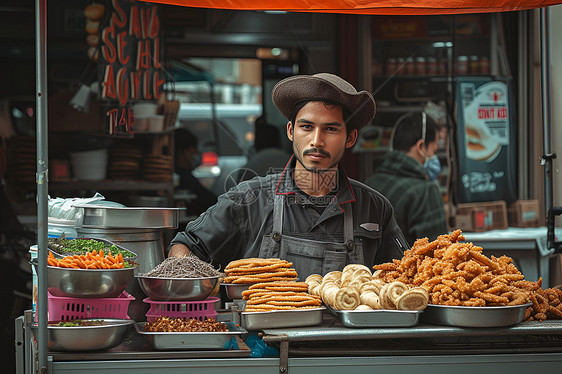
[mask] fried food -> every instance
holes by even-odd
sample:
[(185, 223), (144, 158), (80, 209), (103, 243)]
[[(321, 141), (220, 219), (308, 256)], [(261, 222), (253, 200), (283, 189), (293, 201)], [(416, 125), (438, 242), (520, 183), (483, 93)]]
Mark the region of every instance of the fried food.
[(361, 304), (360, 294), (358, 289), (354, 287), (345, 287), (340, 289), (336, 292), (333, 307), (339, 310), (353, 310)]
[(143, 330), (147, 332), (226, 332), (227, 330), (225, 323), (218, 322), (213, 319), (209, 319), (202, 321), (196, 319), (176, 318), (162, 316), (151, 322), (147, 322), (143, 327)]
[[(402, 259), (374, 266), (375, 272), (379, 272), (377, 277), (388, 283), (398, 281), (413, 287), (424, 287), (428, 292), (431, 304), (463, 306), (499, 306), (524, 304), (528, 301), (533, 290), (539, 288), (542, 281), (536, 282), (524, 281), (524, 277), (513, 263), (512, 259), (507, 256), (498, 257), (493, 256), (489, 258), (482, 253), (482, 248), (469, 243), (465, 243), (461, 230), (457, 230), (450, 234), (440, 236), (430, 243), (427, 238), (417, 239), (411, 249), (406, 251)], [(381, 304), (385, 302), (381, 297)]]
[[(388, 283), (378, 277), (379, 271), (374, 276), (363, 265), (355, 264), (349, 264), (341, 271), (333, 271), (320, 278), (317, 274), (310, 275), (307, 279), (309, 293), (321, 296), (321, 300), (332, 308), (340, 310), (362, 310), (385, 309), (394, 310), (398, 308), (395, 304), (400, 296), (409, 291), (411, 287), (399, 281)], [(418, 287), (414, 287), (411, 296), (407, 299), (411, 301), (404, 300), (400, 305), (406, 310), (419, 310), (414, 308), (425, 308), (428, 303), (429, 295), (425, 289)]]
[(524, 321), (536, 320), (541, 321), (548, 319), (562, 319), (562, 290), (554, 288), (543, 289), (541, 288), (533, 291), (530, 298), (532, 305), (525, 310)]
[(230, 262), (225, 269), (226, 276), (222, 282), (234, 284), (252, 284), (264, 282), (289, 281), (293, 281), (297, 279), (298, 274), (294, 268), (292, 268), (293, 263), (276, 258), (269, 258), (265, 259), (259, 258), (247, 258)]
[(247, 300), (245, 310), (247, 312), (259, 312), (277, 310), (303, 309), (314, 308), (321, 306), (321, 300), (320, 296), (312, 295), (308, 293), (308, 285), (304, 282), (293, 282), (264, 282), (251, 285), (248, 290), (242, 292), (243, 299)]

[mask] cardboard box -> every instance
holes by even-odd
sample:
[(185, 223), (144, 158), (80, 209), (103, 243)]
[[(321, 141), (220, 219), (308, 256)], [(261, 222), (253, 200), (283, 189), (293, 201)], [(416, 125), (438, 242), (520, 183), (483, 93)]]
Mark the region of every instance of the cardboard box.
[(509, 204), (508, 209), (508, 221), (510, 226), (519, 227), (539, 227), (539, 204), (538, 200), (534, 199), (532, 200), (518, 200), (514, 202)]
[(466, 203), (458, 205), (456, 220), (456, 227), (464, 231), (470, 231), (479, 232), (497, 229), (505, 229), (508, 227), (507, 210), (505, 201), (494, 201), (492, 202)]

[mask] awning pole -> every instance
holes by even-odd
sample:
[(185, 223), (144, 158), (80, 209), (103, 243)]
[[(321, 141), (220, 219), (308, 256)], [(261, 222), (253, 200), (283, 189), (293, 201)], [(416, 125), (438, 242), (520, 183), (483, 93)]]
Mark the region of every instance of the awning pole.
[(541, 21), (541, 72), (542, 94), (542, 109), (543, 131), (543, 149), (544, 153), (541, 159), (541, 163), (544, 167), (545, 208), (545, 215), (548, 215), (548, 211), (552, 207), (553, 201), (553, 196), (552, 163), (556, 155), (552, 153), (552, 141), (551, 106), (550, 65), (550, 50), (549, 27), (549, 9), (546, 7), (540, 9)]
[(48, 146), (47, 77), (47, 7), (47, 0), (35, 0), (36, 34), (35, 38), (36, 42), (36, 122), (37, 160), (37, 172), (36, 176), (37, 190), (38, 256), (37, 275), (38, 273), (37, 308), (38, 333), (37, 337), (38, 355), (38, 372), (42, 374), (47, 373), (47, 344), (48, 340), (47, 331), (48, 318), (47, 311), (47, 278), (46, 273), (47, 263), (48, 211)]

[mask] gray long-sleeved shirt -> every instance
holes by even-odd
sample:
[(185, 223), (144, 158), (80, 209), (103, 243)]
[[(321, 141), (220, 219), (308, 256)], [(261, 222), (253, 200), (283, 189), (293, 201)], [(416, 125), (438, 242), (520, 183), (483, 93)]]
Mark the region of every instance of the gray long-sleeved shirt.
[(274, 194), (285, 194), (283, 222), (283, 234), (307, 239), (334, 242), (343, 242), (343, 230), (344, 210), (350, 203), (353, 211), (353, 222), (354, 240), (362, 242), (364, 254), (365, 265), (370, 266), (402, 258), (404, 250), (408, 249), (407, 242), (394, 219), (392, 206), (384, 196), (360, 182), (347, 178), (341, 167), (338, 176), (338, 188), (334, 195), (315, 198), (302, 193), (295, 184), (292, 176), (295, 160), (291, 160), (283, 172), (262, 177), (257, 177), (238, 185), (219, 197), (218, 202), (195, 220), (189, 223), (184, 232), (178, 233), (171, 244), (182, 243), (188, 246), (192, 252), (202, 259), (211, 260), (215, 266), (220, 265), (224, 268), (230, 261), (242, 258), (257, 257), (263, 236), (271, 234)]

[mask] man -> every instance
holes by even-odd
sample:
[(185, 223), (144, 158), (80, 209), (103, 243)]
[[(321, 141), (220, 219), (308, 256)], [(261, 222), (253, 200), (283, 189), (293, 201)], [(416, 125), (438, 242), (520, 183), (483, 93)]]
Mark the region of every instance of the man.
[[(380, 192), (389, 199), (394, 208), (396, 220), (411, 246), (416, 239), (426, 237), (433, 241), (437, 236), (448, 232), (443, 201), (437, 184), (430, 180), (424, 165), (429, 166), (429, 160), (434, 160), (438, 145), (439, 128), (431, 118), (423, 112), (407, 114), (397, 121), (391, 141), (391, 150), (387, 154), (383, 162), (373, 175), (366, 180), (366, 184)], [(432, 172), (436, 168), (429, 168)]]
[(179, 177), (179, 183), (176, 189), (185, 189), (196, 195), (196, 198), (187, 203), (188, 214), (199, 214), (203, 212), (209, 207), (217, 202), (217, 196), (211, 191), (204, 187), (192, 173), (195, 166), (195, 158), (198, 154), (198, 139), (192, 132), (185, 128), (178, 128), (175, 132), (174, 140), (175, 154), (175, 172)]
[(235, 259), (247, 257), (278, 257), (292, 262), (301, 280), (314, 273), (323, 274), (333, 270), (341, 270), (347, 263), (362, 263), (368, 266), (401, 258), (407, 246), (404, 238), (394, 219), (392, 206), (382, 195), (363, 184), (347, 178), (339, 164), (345, 150), (353, 146), (357, 138), (358, 129), (370, 122), (375, 115), (375, 101), (367, 91), (357, 92), (353, 86), (338, 76), (326, 73), (303, 75), (285, 78), (272, 89), (272, 101), (287, 119), (287, 136), (292, 143), (294, 155), (282, 172), (244, 182), (219, 197), (218, 203), (193, 222), (173, 239), (169, 256), (186, 255), (191, 249), (199, 258), (210, 259), (223, 266)]

